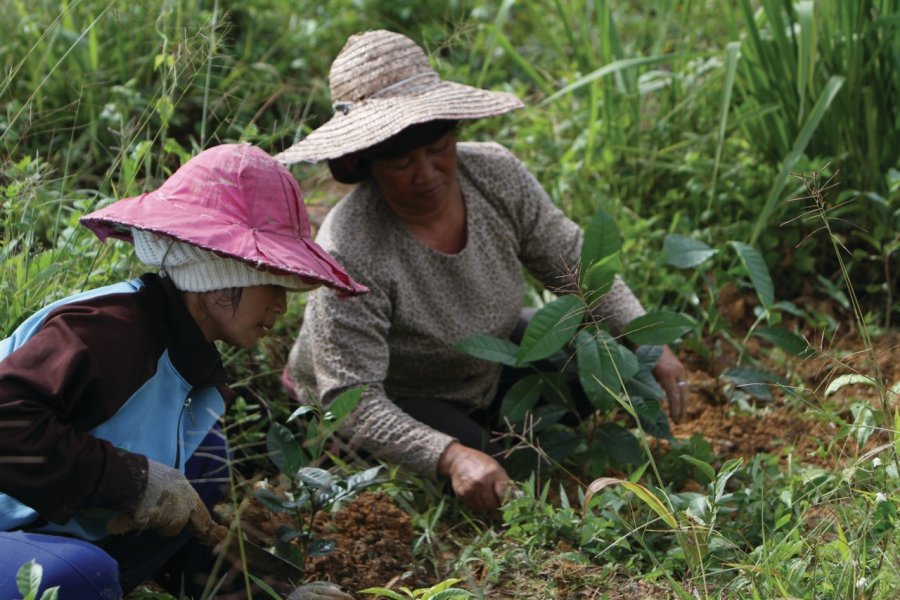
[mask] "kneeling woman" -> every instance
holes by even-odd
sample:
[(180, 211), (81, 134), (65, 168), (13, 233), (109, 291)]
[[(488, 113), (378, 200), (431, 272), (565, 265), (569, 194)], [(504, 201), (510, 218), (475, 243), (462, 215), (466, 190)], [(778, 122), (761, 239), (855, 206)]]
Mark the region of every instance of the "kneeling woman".
[[(0, 346), (0, 530), (0, 598), (16, 597), (15, 572), (32, 558), (43, 567), (43, 586), (60, 585), (60, 598), (116, 598), (150, 576), (170, 581), (174, 592), (204, 584), (208, 556), (185, 529), (192, 517), (223, 498), (229, 479), (226, 443), (218, 423), (230, 398), (215, 340), (246, 349), (262, 338), (286, 309), (286, 291), (308, 290), (324, 284), (347, 296), (365, 291), (323, 250), (312, 241), (300, 189), (292, 174), (264, 152), (247, 144), (212, 147), (192, 159), (155, 191), (115, 203), (81, 219), (102, 240), (111, 236), (133, 242), (138, 259), (160, 272), (59, 300), (28, 318)], [(137, 531), (110, 536), (110, 529)]]

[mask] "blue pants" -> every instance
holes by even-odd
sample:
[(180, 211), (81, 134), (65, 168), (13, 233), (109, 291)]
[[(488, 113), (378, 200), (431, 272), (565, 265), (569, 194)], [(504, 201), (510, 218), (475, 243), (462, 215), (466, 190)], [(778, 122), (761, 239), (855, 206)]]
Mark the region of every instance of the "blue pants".
[[(59, 586), (59, 600), (116, 600), (146, 579), (152, 577), (173, 561), (180, 574), (169, 574), (169, 578), (191, 577), (185, 571), (206, 560), (210, 553), (201, 551), (204, 559), (171, 560), (178, 554), (186, 555), (185, 549), (193, 540), (189, 533), (183, 532), (173, 537), (163, 537), (151, 532), (136, 532), (101, 539), (93, 543), (75, 538), (22, 531), (0, 533), (0, 599), (22, 598), (16, 587), (16, 571), (32, 558), (43, 568), (40, 594), (49, 587)], [(224, 497), (229, 478), (228, 467), (229, 460), (227, 443), (218, 425), (210, 433), (198, 449), (185, 464), (185, 473), (206, 505), (211, 508)]]

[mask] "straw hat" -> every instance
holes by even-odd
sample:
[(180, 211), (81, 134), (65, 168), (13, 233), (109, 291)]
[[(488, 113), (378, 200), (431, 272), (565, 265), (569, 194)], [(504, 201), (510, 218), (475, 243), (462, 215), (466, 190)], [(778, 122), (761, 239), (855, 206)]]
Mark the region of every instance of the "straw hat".
[(352, 35), (332, 64), (329, 76), (330, 91), (335, 113), (331, 119), (306, 137), (274, 158), (288, 164), (301, 161), (312, 162), (333, 159), (371, 147), (391, 137), (411, 125), (437, 120), (454, 120), (473, 119), (503, 114), (522, 107), (522, 102), (512, 94), (485, 90), (442, 80), (432, 68), (424, 51), (409, 38), (400, 34), (383, 30)]
[[(285, 167), (259, 148), (244, 143), (221, 145), (205, 150), (187, 162), (154, 191), (122, 200), (82, 217), (79, 221), (103, 240), (111, 236), (134, 243), (133, 229), (144, 230), (211, 252), (218, 256), (239, 261), (254, 269), (292, 278), (295, 285), (279, 284), (292, 289), (306, 289), (312, 284), (323, 284), (347, 295), (364, 293), (368, 289), (353, 280), (325, 250), (312, 241), (306, 210), (297, 181)], [(160, 257), (160, 265), (164, 268), (199, 262), (209, 256), (194, 253), (181, 260), (172, 254), (167, 243), (164, 248), (170, 254), (165, 263)], [(160, 249), (149, 246), (156, 238), (142, 237), (138, 241), (142, 258), (154, 264)], [(217, 263), (209, 268), (219, 269), (223, 264), (229, 269), (229, 281), (251, 281), (229, 263)], [(184, 285), (207, 285), (195, 272)]]

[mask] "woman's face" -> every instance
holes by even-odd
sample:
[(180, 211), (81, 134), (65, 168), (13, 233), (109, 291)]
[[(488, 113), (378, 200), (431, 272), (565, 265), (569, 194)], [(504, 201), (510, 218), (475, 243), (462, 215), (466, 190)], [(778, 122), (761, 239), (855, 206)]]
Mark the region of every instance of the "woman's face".
[(448, 199), (457, 190), (456, 177), (457, 164), (455, 131), (451, 130), (432, 142), (414, 149), (398, 157), (392, 158), (375, 158), (371, 160), (370, 173), (391, 207), (400, 214), (414, 215), (428, 212)]
[(230, 345), (245, 348), (251, 347), (271, 329), (279, 316), (286, 311), (286, 289), (275, 285), (259, 285), (242, 288), (239, 302), (235, 306), (228, 295), (221, 290), (196, 294), (199, 311), (191, 309), (192, 302), (188, 301), (188, 307), (209, 342), (220, 340)]

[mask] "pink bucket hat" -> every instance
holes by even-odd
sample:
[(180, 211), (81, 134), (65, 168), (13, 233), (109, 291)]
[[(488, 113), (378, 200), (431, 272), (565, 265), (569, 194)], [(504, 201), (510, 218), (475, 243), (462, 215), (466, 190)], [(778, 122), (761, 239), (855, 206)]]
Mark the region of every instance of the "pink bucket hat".
[(154, 191), (120, 201), (82, 217), (80, 221), (103, 241), (111, 237), (133, 242), (131, 228), (154, 232), (244, 263), (256, 269), (279, 275), (294, 275), (309, 283), (319, 283), (339, 291), (343, 296), (365, 293), (368, 288), (356, 282), (324, 249), (312, 241), (309, 224), (299, 185), (290, 172), (277, 161), (259, 148), (244, 143), (221, 145), (205, 150), (187, 162)]

